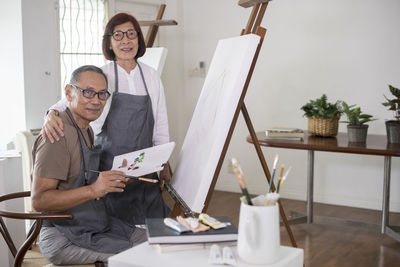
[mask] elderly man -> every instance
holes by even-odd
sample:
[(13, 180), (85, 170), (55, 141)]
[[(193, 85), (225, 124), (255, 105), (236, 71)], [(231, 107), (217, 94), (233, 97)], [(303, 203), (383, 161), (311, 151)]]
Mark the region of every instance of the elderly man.
[(127, 180), (123, 172), (113, 171), (97, 172), (99, 164), (100, 148), (93, 145), (93, 132), (89, 123), (99, 117), (110, 94), (107, 90), (107, 79), (102, 70), (94, 66), (83, 66), (73, 71), (69, 85), (65, 85), (65, 92), (68, 103), (68, 109), (60, 115), (64, 124), (64, 137), (58, 142), (54, 143), (44, 142), (40, 135), (33, 148), (34, 162), (32, 200), (33, 207), (38, 211), (65, 211), (73, 214), (73, 220), (48, 221), (42, 228), (40, 235), (40, 247), (43, 255), (55, 264), (79, 264), (92, 263), (96, 261), (106, 261), (109, 256), (131, 247), (146, 240), (144, 230), (135, 228), (107, 214), (102, 197), (111, 192), (123, 192)]

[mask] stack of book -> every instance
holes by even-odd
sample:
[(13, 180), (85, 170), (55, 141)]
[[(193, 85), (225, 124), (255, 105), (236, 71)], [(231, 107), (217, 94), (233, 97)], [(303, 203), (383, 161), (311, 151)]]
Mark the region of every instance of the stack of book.
[(266, 139), (273, 140), (303, 140), (304, 136), (304, 131), (300, 129), (296, 128), (273, 127), (273, 128), (268, 129), (265, 131), (266, 135)]
[(151, 245), (160, 252), (164, 252), (186, 250), (192, 250), (206, 248), (210, 247), (213, 243), (221, 243), (221, 246), (232, 246), (236, 245), (237, 237), (237, 228), (228, 217), (216, 217), (219, 221), (230, 223), (227, 227), (219, 229), (211, 229), (207, 231), (194, 233), (190, 231), (180, 233), (170, 228), (164, 224), (164, 219), (160, 218), (146, 218), (146, 232), (149, 244)]

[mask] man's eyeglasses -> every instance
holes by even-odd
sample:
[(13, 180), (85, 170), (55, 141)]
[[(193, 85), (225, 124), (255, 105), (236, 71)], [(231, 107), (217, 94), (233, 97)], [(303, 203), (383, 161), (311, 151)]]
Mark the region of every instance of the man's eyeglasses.
[[(136, 30), (130, 29), (125, 32), (119, 30), (112, 33), (111, 36), (117, 41), (121, 41), (123, 39), (124, 35), (125, 33), (127, 37), (127, 38), (131, 40), (137, 39), (138, 33)], [(109, 34), (108, 36), (110, 36)]]
[(97, 94), (100, 100), (106, 100), (110, 97), (110, 93), (108, 91), (104, 91), (96, 92), (92, 90), (88, 90), (77, 87), (76, 85), (70, 84), (72, 87), (80, 91), (81, 91), (83, 96), (89, 99), (93, 99)]

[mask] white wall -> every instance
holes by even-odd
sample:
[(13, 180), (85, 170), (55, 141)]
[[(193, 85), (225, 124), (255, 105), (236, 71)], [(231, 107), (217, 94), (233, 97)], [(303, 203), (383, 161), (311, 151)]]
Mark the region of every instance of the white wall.
[(46, 110), (57, 101), (61, 98), (60, 81), (60, 63), (59, 54), (60, 50), (59, 37), (59, 29), (58, 0), (22, 0), (22, 16), (23, 38), (24, 64), (24, 81), (26, 117), (26, 129), (42, 128), (43, 122), (43, 118)]
[(17, 131), (24, 129), (25, 115), (24, 89), (23, 64), (22, 29), (22, 23), (21, 0), (14, 1), (0, 1), (0, 32), (2, 35), (2, 40), (0, 43), (0, 48), (2, 59), (0, 66), (0, 79), (1, 83), (0, 88), (1, 95), (0, 100), (0, 123), (1, 127), (0, 134), (0, 150), (6, 148), (6, 144), (11, 141)]
[[(256, 130), (260, 131), (272, 126), (288, 126), (306, 129), (307, 123), (300, 109), (303, 104), (326, 93), (331, 101), (339, 99), (361, 106), (364, 112), (372, 114), (380, 120), (370, 124), (369, 134), (385, 134), (384, 121), (392, 116), (381, 104), (384, 94), (388, 93), (388, 83), (400, 87), (400, 32), (397, 27), (400, 23), (400, 18), (397, 13), (400, 8), (400, 2), (396, 0), (377, 1), (369, 0), (339, 1), (317, 0), (296, 1), (292, 0), (270, 1), (262, 25), (267, 28), (267, 34), (249, 88), (245, 102)], [(251, 10), (237, 6), (237, 1), (226, 0), (214, 1), (210, 0), (200, 1), (188, 0), (183, 2), (184, 26), (184, 72), (185, 82), (183, 102), (179, 97), (176, 101), (185, 105), (185, 115), (183, 121), (183, 129), (187, 129), (198, 97), (205, 78), (191, 78), (186, 74), (202, 60), (209, 64), (218, 39), (238, 35), (241, 29), (245, 27)], [(316, 152), (314, 200), (320, 202), (369, 208), (380, 209), (382, 201), (383, 157)], [(255, 194), (264, 193), (267, 189), (267, 184), (253, 146), (245, 142), (248, 131), (242, 116), (240, 116), (226, 158), (238, 157), (241, 162), (250, 192)], [(293, 166), (292, 173), (282, 189), (283, 197), (306, 200), (306, 167), (307, 153), (303, 151), (263, 148), (268, 163), (271, 164), (276, 153), (280, 154), (280, 163)], [(393, 158), (392, 163), (391, 210), (400, 211), (400, 178), (399, 158)], [(239, 191), (239, 187), (234, 177), (228, 174), (225, 165), (222, 170), (216, 187), (221, 190)], [(341, 124), (340, 131), (346, 131), (345, 125)]]
[(20, 0), (16, 1), (0, 1), (0, 29), (4, 39), (0, 44), (0, 49), (2, 53), (2, 63), (0, 67), (0, 75), (2, 96), (0, 100), (0, 123), (2, 127), (0, 133), (0, 149), (5, 149), (6, 144), (12, 141), (17, 131), (41, 127), (43, 123), (43, 116), (48, 107), (60, 98), (59, 80), (60, 72), (58, 26), (58, 11), (56, 6), (58, 0)]

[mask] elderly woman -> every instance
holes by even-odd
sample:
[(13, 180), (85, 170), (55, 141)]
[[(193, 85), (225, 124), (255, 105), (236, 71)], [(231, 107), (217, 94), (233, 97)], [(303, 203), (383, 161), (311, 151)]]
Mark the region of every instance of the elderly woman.
[[(102, 44), (104, 57), (112, 61), (101, 68), (107, 76), (109, 90), (112, 94), (111, 100), (107, 103), (101, 116), (95, 121), (91, 123), (95, 136), (95, 143), (102, 145), (103, 149), (101, 157), (100, 171), (112, 169), (113, 156), (169, 142), (168, 123), (164, 89), (158, 74), (154, 69), (142, 63), (138, 63), (137, 59), (143, 55), (146, 49), (142, 32), (136, 19), (131, 15), (124, 13), (119, 13), (111, 18), (106, 26)], [(167, 217), (170, 211), (163, 201), (160, 188), (157, 184), (147, 183), (139, 181), (131, 181), (122, 193), (111, 193), (107, 195), (106, 200), (107, 209), (110, 214), (132, 225), (143, 224), (146, 217)], [(58, 115), (58, 111), (64, 111), (67, 102), (63, 99), (51, 107), (46, 119), (43, 132), (52, 143), (63, 135), (63, 125)], [(156, 178), (157, 174), (152, 174), (151, 178)], [(165, 176), (161, 173), (161, 179)]]

